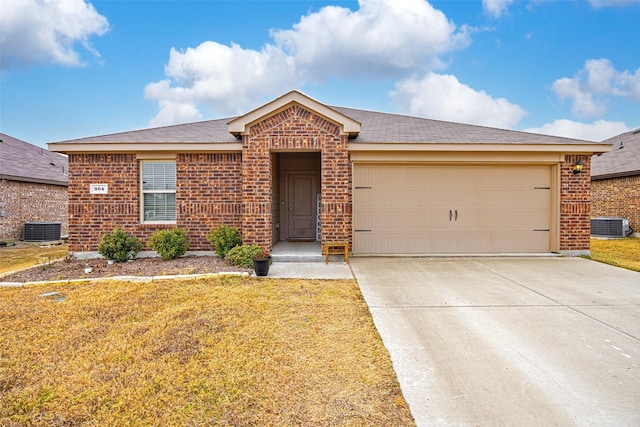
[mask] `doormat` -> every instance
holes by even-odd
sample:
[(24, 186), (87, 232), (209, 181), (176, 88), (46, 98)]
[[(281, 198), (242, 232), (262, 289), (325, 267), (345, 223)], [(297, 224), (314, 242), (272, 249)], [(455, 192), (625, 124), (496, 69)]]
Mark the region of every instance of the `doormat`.
[(286, 241), (290, 243), (303, 242), (316, 242), (316, 240), (314, 239), (289, 239)]

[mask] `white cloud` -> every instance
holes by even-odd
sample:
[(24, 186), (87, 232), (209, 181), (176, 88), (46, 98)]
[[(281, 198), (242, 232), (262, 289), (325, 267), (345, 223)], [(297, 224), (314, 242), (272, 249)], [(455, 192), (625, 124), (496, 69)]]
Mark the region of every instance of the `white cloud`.
[(454, 50), (466, 47), (470, 43), (469, 29), (459, 29), (441, 13), (424, 0), (360, 0), (356, 11), (336, 6), (328, 6), (305, 16), (289, 30), (275, 30), (271, 32), (272, 41), (259, 50), (246, 49), (234, 44), (229, 46), (210, 41), (184, 51), (171, 49), (169, 62), (165, 68), (167, 79), (147, 85), (144, 98), (158, 102), (161, 111), (153, 120), (153, 124), (172, 124), (169, 119), (179, 117), (168, 110), (186, 105), (205, 105), (218, 114), (234, 114), (246, 111), (268, 96), (278, 95), (288, 89), (298, 88), (306, 83), (317, 83), (333, 77), (359, 82), (364, 76), (386, 78), (401, 77), (419, 70), (424, 71), (441, 66), (440, 56)]
[(360, 9), (353, 11), (342, 7), (328, 6), (315, 13), (305, 16), (290, 30), (273, 31), (272, 35), (277, 45), (293, 57), (298, 71), (308, 78), (323, 79), (329, 76), (337, 77), (360, 78), (364, 75), (395, 76), (406, 70), (429, 69), (440, 64), (437, 56), (467, 46), (470, 41), (467, 27), (458, 32), (456, 26), (440, 11), (435, 9), (425, 0), (359, 0)]
[(176, 102), (164, 99), (159, 101), (159, 106), (160, 110), (156, 117), (150, 121), (150, 125), (156, 127), (162, 126), (168, 123), (181, 123), (192, 122), (200, 120), (202, 117), (196, 106), (187, 102)]
[(589, 2), (594, 8), (599, 9), (607, 7), (621, 7), (630, 5), (635, 4), (640, 4), (640, 0), (589, 0)]
[(495, 18), (499, 18), (501, 16), (506, 12), (508, 7), (515, 0), (482, 0), (483, 8), (487, 13)]
[(561, 78), (552, 83), (552, 89), (560, 100), (572, 100), (572, 112), (579, 117), (594, 117), (603, 115), (606, 111), (606, 102), (608, 97), (615, 96), (627, 98), (633, 101), (640, 101), (640, 67), (635, 72), (624, 71), (620, 72), (615, 70), (608, 59), (600, 59), (596, 60), (587, 60), (583, 69), (570, 78)]
[(475, 124), (503, 128), (511, 128), (527, 114), (520, 106), (513, 104), (502, 98), (495, 99), (483, 91), (477, 91), (459, 82), (455, 76), (449, 75), (440, 75), (429, 72), (421, 79), (412, 78), (403, 80), (396, 85), (396, 90), (391, 93), (391, 97), (404, 113), (435, 119)]
[(92, 5), (81, 0), (3, 0), (2, 5), (2, 13), (0, 13), (0, 67), (5, 68), (28, 66), (41, 62), (61, 64), (67, 66), (78, 66), (83, 64), (76, 47), (79, 42), (91, 55), (100, 56), (89, 44), (89, 38), (94, 35), (102, 35), (108, 31), (109, 27), (107, 19), (98, 13)]
[(564, 119), (560, 119), (536, 128), (523, 129), (526, 132), (530, 132), (556, 136), (586, 140), (599, 142), (614, 136), (632, 130), (621, 122), (615, 122), (602, 120), (598, 120), (592, 123), (584, 123)]
[[(171, 49), (169, 62), (164, 69), (168, 79), (149, 84), (144, 88), (145, 99), (157, 101), (161, 111), (150, 123), (154, 125), (172, 124), (185, 121), (197, 111), (197, 104), (207, 104), (210, 110), (220, 114), (235, 114), (240, 113), (253, 106), (254, 101), (269, 93), (279, 93), (296, 86), (295, 69), (290, 58), (269, 44), (261, 51), (243, 49), (237, 45), (226, 46), (215, 42), (207, 41), (195, 48), (190, 48), (183, 52)], [(183, 114), (193, 109), (192, 114)], [(171, 112), (177, 108), (182, 112)]]

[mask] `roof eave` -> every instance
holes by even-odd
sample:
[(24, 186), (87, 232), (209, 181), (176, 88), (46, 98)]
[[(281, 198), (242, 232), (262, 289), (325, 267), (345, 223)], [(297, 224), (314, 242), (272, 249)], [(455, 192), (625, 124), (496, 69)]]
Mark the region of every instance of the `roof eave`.
[(68, 187), (68, 181), (53, 180), (28, 177), (16, 176), (8, 175), (0, 174), (0, 180), (4, 180), (22, 182), (26, 182), (40, 184), (54, 185), (59, 186), (63, 186)]
[(101, 143), (48, 143), (49, 151), (68, 154), (69, 153), (129, 153), (152, 152), (180, 152), (182, 153), (195, 152), (201, 153), (206, 152), (242, 152), (242, 142), (226, 143), (202, 143), (188, 142), (182, 143), (174, 142), (168, 143), (164, 142), (146, 143), (117, 142)]
[(636, 170), (632, 171), (628, 171), (605, 174), (597, 175), (592, 175), (591, 178), (592, 181), (599, 180), (619, 178), (634, 176), (640, 175), (640, 170)]
[(454, 151), (495, 152), (546, 152), (590, 154), (607, 151), (611, 148), (609, 144), (538, 144), (516, 143), (457, 143), (435, 142), (413, 143), (364, 143), (350, 142), (347, 149), (351, 152), (362, 151)]

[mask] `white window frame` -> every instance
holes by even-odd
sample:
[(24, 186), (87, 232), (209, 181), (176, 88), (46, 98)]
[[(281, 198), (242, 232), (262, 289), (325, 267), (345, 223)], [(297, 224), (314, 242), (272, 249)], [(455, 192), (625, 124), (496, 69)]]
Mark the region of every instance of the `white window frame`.
[[(176, 189), (177, 187), (176, 178), (174, 175), (174, 188), (164, 189), (145, 190), (144, 185), (144, 172), (145, 164), (156, 163), (174, 163), (174, 172), (176, 163), (175, 159), (159, 159), (155, 160), (140, 160), (140, 222), (144, 224), (176, 224), (177, 216), (177, 207)], [(145, 214), (144, 203), (146, 194), (173, 194), (176, 201), (175, 211), (176, 219), (172, 220), (164, 220), (146, 219)]]

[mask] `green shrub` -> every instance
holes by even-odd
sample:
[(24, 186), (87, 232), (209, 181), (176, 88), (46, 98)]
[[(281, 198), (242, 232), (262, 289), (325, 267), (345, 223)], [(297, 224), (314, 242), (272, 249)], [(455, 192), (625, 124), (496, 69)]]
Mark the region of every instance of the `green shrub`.
[(224, 259), (229, 251), (242, 244), (242, 240), (236, 227), (221, 225), (211, 230), (207, 237), (207, 239), (214, 247), (216, 253), (220, 258)]
[(184, 255), (190, 246), (189, 242), (184, 231), (177, 228), (170, 230), (158, 230), (151, 235), (149, 241), (149, 247), (155, 251), (165, 260), (174, 259), (183, 255)]
[(229, 263), (235, 266), (247, 268), (253, 268), (253, 261), (254, 255), (260, 252), (261, 248), (256, 245), (248, 245), (244, 246), (237, 246), (231, 249), (227, 254), (224, 259)]
[(128, 234), (123, 230), (116, 227), (113, 232), (104, 234), (98, 247), (98, 252), (107, 259), (117, 262), (125, 262), (136, 257), (135, 256), (142, 250), (142, 243), (136, 238)]

